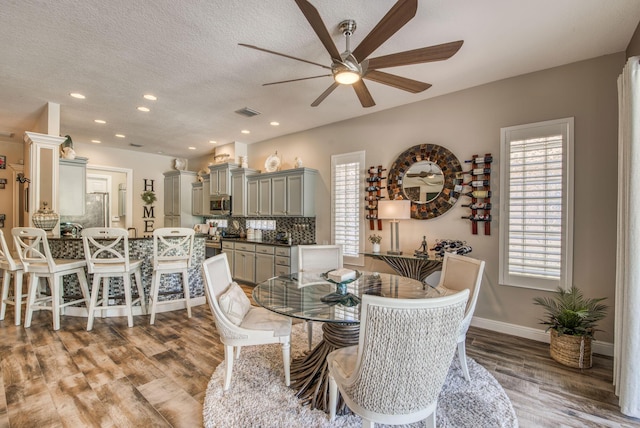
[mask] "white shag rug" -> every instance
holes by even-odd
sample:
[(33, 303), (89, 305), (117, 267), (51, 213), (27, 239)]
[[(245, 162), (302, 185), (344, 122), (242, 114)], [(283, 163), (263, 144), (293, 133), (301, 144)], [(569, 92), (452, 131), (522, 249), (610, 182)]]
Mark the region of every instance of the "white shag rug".
[[(224, 363), (220, 364), (214, 372), (208, 385), (203, 407), (204, 427), (284, 427), (288, 428), (335, 427), (362, 427), (361, 418), (355, 415), (337, 416), (332, 423), (325, 412), (300, 405), (294, 391), (284, 385), (281, 345), (262, 345), (242, 348), (240, 360), (235, 361), (231, 384), (229, 391), (223, 392), (224, 372)], [(481, 428), (497, 427), (512, 428), (518, 427), (517, 418), (511, 403), (504, 390), (493, 376), (483, 367), (470, 358), (466, 359), (472, 382), (465, 382), (456, 354), (439, 397), (436, 414), (438, 428), (462, 428), (466, 427)], [(291, 353), (294, 358), (300, 356), (307, 348), (307, 336), (302, 324), (294, 324), (292, 331)], [(319, 341), (322, 333), (319, 324), (314, 327), (314, 341)], [(425, 425), (421, 422), (405, 426), (420, 427)]]

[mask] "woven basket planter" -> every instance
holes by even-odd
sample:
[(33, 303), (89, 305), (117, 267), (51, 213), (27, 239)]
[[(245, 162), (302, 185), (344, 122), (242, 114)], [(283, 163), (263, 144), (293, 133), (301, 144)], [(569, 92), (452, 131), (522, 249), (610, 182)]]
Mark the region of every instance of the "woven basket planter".
[(556, 361), (564, 365), (575, 368), (592, 368), (592, 347), (591, 349), (592, 338), (583, 336), (559, 335), (556, 330), (550, 329), (550, 356)]

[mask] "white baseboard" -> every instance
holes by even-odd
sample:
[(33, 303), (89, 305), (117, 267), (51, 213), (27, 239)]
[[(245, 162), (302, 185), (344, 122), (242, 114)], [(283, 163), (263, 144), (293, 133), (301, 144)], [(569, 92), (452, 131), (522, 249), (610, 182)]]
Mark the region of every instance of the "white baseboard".
[[(471, 324), (472, 326), (498, 332), (546, 343), (550, 343), (549, 333), (544, 330), (527, 327), (483, 318), (473, 317)], [(598, 341), (597, 340), (592, 342), (592, 352), (598, 354), (608, 356), (613, 356), (614, 343)]]
[[(162, 304), (157, 307), (156, 313), (166, 312), (186, 309), (184, 300), (179, 302)], [(66, 307), (63, 315), (71, 316), (87, 317), (87, 310), (82, 307)], [(125, 309), (123, 308), (119, 308), (115, 309), (107, 309), (105, 317), (115, 317), (126, 316)], [(190, 301), (192, 307), (206, 304), (206, 298), (203, 296), (199, 297), (191, 298)], [(133, 316), (142, 315), (142, 310), (140, 306), (133, 306)], [(99, 316), (98, 312), (97, 316)]]

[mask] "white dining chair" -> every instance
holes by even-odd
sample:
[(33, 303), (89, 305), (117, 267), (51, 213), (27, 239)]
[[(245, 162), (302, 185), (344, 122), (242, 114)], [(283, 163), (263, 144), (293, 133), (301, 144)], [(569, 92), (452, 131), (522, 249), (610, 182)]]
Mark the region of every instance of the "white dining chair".
[(449, 296), (423, 299), (398, 299), (364, 294), (362, 298), (359, 340), (358, 345), (337, 349), (327, 356), (329, 375), (329, 398), (330, 420), (335, 418), (339, 391), (349, 409), (363, 418), (363, 427), (373, 427), (375, 423), (390, 424), (407, 424), (425, 420), (426, 426), (435, 428), (437, 401), (454, 356), (459, 327), (464, 316), (469, 290), (464, 290)]
[[(12, 228), (12, 233), (17, 251), (25, 272), (29, 274), (29, 283), (25, 322), (24, 327), (29, 328), (31, 324), (33, 311), (43, 309), (52, 311), (53, 325), (54, 330), (60, 330), (60, 318), (61, 312), (66, 307), (84, 303), (86, 308), (89, 309), (89, 292), (85, 273), (86, 261), (82, 259), (69, 259), (53, 258), (49, 246), (46, 232), (42, 229), (25, 227)], [(62, 277), (68, 275), (77, 275), (81, 292), (83, 297), (65, 302), (63, 296), (63, 287), (64, 283)], [(36, 297), (40, 278), (47, 279), (51, 294)]]
[[(298, 269), (300, 272), (309, 271), (321, 271), (325, 272), (343, 267), (343, 261), (342, 246), (338, 245), (298, 245)], [(308, 346), (310, 351), (312, 346), (313, 326), (313, 321), (306, 321), (305, 326), (307, 330), (308, 338)]]
[(466, 380), (470, 382), (470, 378), (466, 358), (466, 334), (469, 328), (475, 309), (481, 285), (482, 276), (484, 271), (485, 262), (466, 256), (458, 255), (450, 253), (445, 253), (440, 280), (438, 287), (442, 287), (452, 290), (460, 291), (466, 289), (470, 290), (470, 298), (468, 302), (464, 319), (459, 330), (458, 343), (458, 356), (463, 373)]
[[(106, 228), (96, 227), (82, 230), (83, 247), (88, 269), (88, 273), (93, 275), (87, 330), (92, 330), (96, 311), (100, 311), (103, 317), (108, 309), (125, 309), (127, 315), (129, 327), (133, 327), (133, 304), (140, 303), (142, 313), (146, 313), (144, 294), (141, 278), (141, 270), (142, 260), (129, 259), (129, 250), (128, 231), (120, 228)], [(124, 296), (110, 296), (109, 291), (110, 278), (121, 278), (123, 283)], [(138, 297), (134, 299), (132, 295), (131, 280), (133, 274), (137, 288)], [(117, 305), (108, 303), (116, 299), (124, 299), (124, 304)], [(102, 290), (102, 299), (97, 299)]]
[(241, 346), (273, 344), (277, 343), (281, 344), (285, 379), (285, 385), (290, 386), (290, 349), (291, 319), (274, 313), (262, 307), (254, 307), (240, 286), (232, 280), (227, 258), (225, 252), (204, 261), (203, 268), (207, 300), (214, 317), (215, 324), (219, 334), (220, 339), (224, 346), (225, 366), (224, 391), (230, 388), (234, 359), (239, 358)]
[[(185, 302), (188, 318), (192, 317), (191, 308), (188, 270), (191, 266), (195, 232), (190, 228), (160, 228), (153, 231), (153, 267), (150, 296), (150, 324), (154, 324), (156, 312), (159, 305), (173, 304), (177, 302)], [(159, 301), (159, 294), (163, 275), (181, 274), (182, 290), (183, 298)]]
[[(25, 298), (27, 294), (23, 293), (23, 276), (24, 270), (21, 262), (12, 257), (2, 230), (0, 230), (0, 268), (3, 272), (0, 313), (0, 320), (4, 320), (6, 313), (7, 304), (14, 305), (14, 317), (15, 325), (21, 325), (21, 313), (22, 303), (26, 302)], [(12, 276), (14, 288), (10, 296)]]

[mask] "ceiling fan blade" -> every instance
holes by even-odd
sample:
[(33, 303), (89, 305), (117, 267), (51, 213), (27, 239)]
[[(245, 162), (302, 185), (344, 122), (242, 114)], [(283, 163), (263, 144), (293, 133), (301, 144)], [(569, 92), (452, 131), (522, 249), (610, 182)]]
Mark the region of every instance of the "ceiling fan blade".
[(362, 107), (371, 107), (376, 105), (370, 93), (365, 84), (362, 80), (358, 80), (357, 82), (352, 85), (361, 103)]
[(395, 33), (415, 16), (417, 9), (417, 0), (399, 0), (378, 23), (374, 28), (362, 41), (352, 53), (357, 60), (361, 61), (365, 59)]
[(331, 75), (332, 74), (327, 74), (325, 75), (313, 76), (309, 77), (294, 79), (289, 80), (281, 81), (266, 83), (262, 84), (262, 86), (266, 86), (293, 82), (306, 80), (318, 78), (323, 77), (330, 77)]
[(285, 54), (270, 50), (262, 48), (252, 45), (241, 43), (238, 45), (245, 47), (253, 49), (280, 56), (294, 60), (303, 62), (321, 67), (327, 69), (331, 70), (331, 67), (303, 59), (295, 57)]
[(316, 107), (332, 92), (340, 85), (338, 83), (334, 81), (331, 86), (324, 91), (311, 105), (312, 107)]
[(460, 49), (463, 44), (463, 40), (443, 44), (396, 53), (369, 59), (369, 69), (375, 69), (392, 67), (431, 62), (445, 60), (451, 57)]
[(325, 47), (332, 59), (341, 59), (340, 53), (336, 47), (317, 9), (306, 0), (295, 0), (296, 3), (313, 29), (318, 37)]
[(431, 84), (418, 81), (411, 79), (398, 76), (375, 70), (369, 70), (364, 76), (364, 78), (383, 84), (413, 93), (419, 93), (431, 87)]

